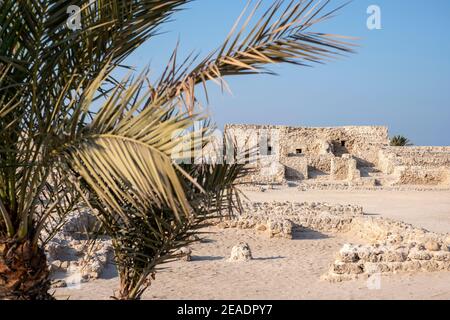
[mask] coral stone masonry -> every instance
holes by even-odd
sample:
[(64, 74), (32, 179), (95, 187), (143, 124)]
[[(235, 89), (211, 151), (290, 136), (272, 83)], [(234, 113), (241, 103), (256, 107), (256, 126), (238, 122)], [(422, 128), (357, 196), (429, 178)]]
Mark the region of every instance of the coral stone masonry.
[(351, 243), (344, 244), (337, 254), (328, 272), (321, 278), (332, 282), (350, 280), (363, 276), (369, 276), (382, 273), (450, 271), (450, 234), (434, 233), (403, 222), (379, 217), (375, 218), (364, 214), (362, 207), (351, 205), (332, 205), (325, 203), (298, 203), (288, 202), (243, 202), (243, 212), (234, 219), (220, 222), (217, 227), (226, 228), (252, 229), (259, 233), (264, 232), (271, 238), (275, 236), (293, 240), (293, 230), (297, 233), (297, 237), (301, 239), (303, 231), (323, 232), (328, 234), (345, 233), (361, 241), (357, 244)]
[(450, 187), (450, 147), (418, 147), (414, 146), (394, 147), (389, 146), (389, 139), (388, 128), (383, 126), (352, 126), (317, 128), (262, 125), (237, 125), (231, 124), (225, 126), (224, 134), (237, 142), (238, 150), (256, 150), (257, 154), (248, 165), (252, 170), (241, 182), (253, 184), (281, 184), (291, 181), (303, 182), (314, 181), (331, 181), (345, 183), (352, 183), (369, 187), (380, 186), (395, 186), (402, 185)]

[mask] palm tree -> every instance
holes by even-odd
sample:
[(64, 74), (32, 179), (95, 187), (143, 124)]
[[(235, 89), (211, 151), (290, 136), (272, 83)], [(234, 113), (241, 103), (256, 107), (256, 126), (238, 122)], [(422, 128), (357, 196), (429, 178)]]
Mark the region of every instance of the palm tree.
[(173, 215), (172, 209), (156, 207), (149, 209), (149, 214), (145, 215), (135, 214), (127, 224), (119, 217), (111, 218), (114, 214), (104, 211), (104, 207), (93, 199), (89, 201), (92, 205), (92, 209), (101, 212), (98, 216), (105, 219), (101, 222), (112, 239), (120, 280), (120, 287), (114, 298), (124, 300), (139, 299), (155, 277), (157, 266), (178, 258), (176, 250), (195, 241), (194, 235), (198, 234), (199, 229), (208, 225), (211, 219), (234, 215), (232, 211), (241, 209), (240, 198), (240, 191), (236, 187), (236, 180), (244, 176), (248, 170), (244, 164), (234, 163), (232, 164), (182, 164), (183, 169), (195, 180), (179, 178), (183, 181), (187, 199), (191, 205), (192, 211), (190, 216), (182, 216), (179, 222)]
[[(234, 181), (243, 169), (232, 165), (184, 166), (175, 164), (171, 156), (174, 149), (181, 141), (176, 134), (180, 130), (189, 130), (199, 117), (196, 113), (196, 86), (212, 80), (225, 87), (224, 76), (269, 72), (265, 65), (282, 62), (303, 65), (324, 61), (337, 54), (352, 51), (341, 37), (308, 31), (312, 26), (331, 17), (336, 10), (323, 13), (328, 4), (314, 1), (276, 1), (255, 23), (251, 22), (260, 4), (254, 6), (247, 19), (237, 23), (223, 45), (199, 62), (192, 57), (178, 65), (176, 49), (157, 83), (151, 84), (144, 73), (134, 80), (132, 75), (119, 81), (112, 76), (112, 71), (142, 43), (155, 36), (160, 26), (190, 0), (78, 0), (71, 3), (81, 8), (81, 29), (74, 31), (67, 28), (67, 0), (0, 0), (0, 299), (49, 299), (49, 273), (44, 252), (45, 245), (64, 222), (66, 214), (82, 205), (90, 207), (113, 240), (121, 281), (120, 299), (139, 298), (147, 286), (156, 265), (170, 258), (174, 248), (188, 241), (188, 235), (207, 218), (235, 205)], [(96, 101), (102, 103), (98, 111), (94, 106)]]
[(397, 136), (392, 137), (390, 141), (390, 145), (393, 146), (409, 146), (413, 145), (409, 139), (401, 135), (395, 135)]

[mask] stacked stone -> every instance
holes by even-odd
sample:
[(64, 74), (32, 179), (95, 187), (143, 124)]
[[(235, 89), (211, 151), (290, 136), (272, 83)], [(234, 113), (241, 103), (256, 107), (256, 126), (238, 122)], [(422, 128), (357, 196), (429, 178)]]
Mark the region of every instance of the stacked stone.
[(352, 232), (359, 237), (372, 242), (385, 242), (389, 244), (398, 244), (414, 242), (425, 242), (429, 239), (434, 239), (442, 242), (442, 240), (447, 235), (430, 232), (426, 229), (414, 227), (413, 225), (404, 222), (386, 218), (372, 217), (364, 217), (364, 219), (356, 219), (353, 221)]
[[(87, 282), (90, 280), (99, 278), (101, 274), (107, 266), (113, 259), (113, 250), (111, 240), (102, 236), (97, 237), (95, 241), (90, 240), (86, 230), (95, 229), (96, 220), (88, 210), (81, 210), (83, 211), (71, 213), (67, 218), (67, 222), (52, 239), (46, 246), (46, 251), (50, 269), (54, 276), (58, 278), (69, 279), (75, 279), (79, 282)], [(58, 282), (58, 286), (65, 286), (65, 280)]]
[(293, 223), (289, 219), (273, 218), (260, 216), (256, 217), (246, 216), (242, 216), (235, 219), (222, 221), (217, 224), (218, 227), (223, 229), (227, 228), (254, 229), (260, 232), (266, 232), (270, 238), (281, 238), (292, 239), (292, 234), (294, 227)]
[(325, 278), (334, 281), (348, 280), (363, 275), (367, 276), (376, 273), (390, 273), (424, 271), (430, 272), (439, 271), (450, 271), (450, 235), (434, 233), (423, 229), (417, 228), (405, 223), (388, 219), (358, 219), (354, 221), (352, 231), (374, 244), (366, 245), (345, 244), (339, 252), (336, 259)]
[(343, 232), (348, 231), (354, 218), (362, 215), (363, 211), (362, 207), (349, 205), (331, 205), (324, 203), (308, 203), (304, 202), (300, 203), (284, 202), (243, 202), (243, 211), (235, 219), (219, 222), (218, 227), (226, 228), (254, 229), (265, 232), (271, 237), (286, 238), (291, 239), (293, 231), (297, 230), (312, 229), (325, 232)]
[(417, 228), (409, 224), (399, 221), (384, 218), (364, 216), (362, 207), (347, 205), (331, 205), (324, 203), (259, 202), (245, 202), (243, 206), (244, 210), (236, 219), (222, 222), (222, 226), (234, 228), (251, 229), (267, 233), (269, 237), (282, 237), (291, 239), (293, 230), (312, 230), (331, 233), (340, 232), (349, 232), (369, 244), (363, 245), (346, 244), (340, 251), (336, 259), (325, 278), (334, 281), (348, 280), (363, 275), (367, 276), (376, 273), (404, 272), (413, 271), (433, 271), (450, 270), (450, 235), (434, 233), (421, 228)]
[(325, 276), (329, 280), (340, 281), (352, 279), (362, 275), (369, 276), (376, 273), (389, 273), (406, 272), (425, 271), (429, 272), (442, 271), (450, 271), (450, 254), (448, 245), (442, 245), (432, 239), (424, 244), (412, 242), (406, 245), (391, 246), (387, 245), (359, 245), (345, 244), (339, 252), (336, 261), (332, 264), (329, 273)]

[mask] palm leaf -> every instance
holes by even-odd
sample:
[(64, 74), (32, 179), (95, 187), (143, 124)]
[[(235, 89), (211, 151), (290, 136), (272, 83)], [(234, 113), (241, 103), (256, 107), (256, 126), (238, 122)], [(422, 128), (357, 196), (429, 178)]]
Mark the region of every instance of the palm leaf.
[(176, 64), (176, 49), (169, 62), (167, 68), (156, 87), (154, 94), (154, 100), (163, 98), (169, 100), (181, 95), (188, 111), (192, 112), (195, 107), (195, 85), (202, 84), (207, 98), (206, 82), (211, 81), (217, 82), (223, 89), (229, 89), (223, 77), (230, 76), (263, 73), (274, 74), (265, 67), (270, 64), (287, 63), (303, 66), (309, 66), (315, 63), (323, 63), (344, 54), (354, 52), (352, 48), (354, 44), (350, 42), (353, 38), (325, 33), (309, 31), (318, 24), (329, 19), (345, 5), (327, 11), (330, 1), (297, 1), (290, 1), (278, 0), (258, 19), (254, 19), (262, 1), (257, 2), (252, 8), (248, 5), (237, 21), (223, 44), (193, 67), (196, 57), (189, 57), (180, 66)]
[[(90, 123), (79, 130), (75, 130), (67, 141), (59, 151), (68, 162), (71, 168), (84, 180), (111, 211), (119, 213), (126, 222), (127, 216), (123, 208), (130, 205), (142, 215), (147, 214), (149, 207), (159, 207), (166, 206), (172, 209), (177, 217), (189, 214), (189, 207), (171, 157), (173, 148), (181, 143), (181, 138), (177, 138), (177, 132), (189, 128), (195, 119), (184, 114), (175, 114), (173, 105), (156, 106), (147, 104), (146, 94), (139, 95), (145, 82), (145, 74), (130, 84), (128, 78), (123, 81), (101, 107)], [(90, 88), (85, 92), (92, 93), (82, 98), (82, 103), (77, 109), (81, 118), (86, 109), (82, 104), (91, 105), (92, 95), (96, 88)], [(95, 83), (100, 86), (101, 81)]]

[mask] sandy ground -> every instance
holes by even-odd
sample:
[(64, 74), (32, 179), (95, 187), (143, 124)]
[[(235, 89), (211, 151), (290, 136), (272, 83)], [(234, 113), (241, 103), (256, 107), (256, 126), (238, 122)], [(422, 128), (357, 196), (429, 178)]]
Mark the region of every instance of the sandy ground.
[[(338, 283), (331, 283), (319, 279), (327, 270), (335, 255), (343, 243), (359, 241), (344, 235), (330, 235), (314, 232), (296, 234), (293, 240), (279, 239), (269, 239), (263, 235), (250, 230), (224, 229), (210, 228), (204, 237), (206, 241), (193, 245), (193, 262), (178, 261), (167, 264), (158, 272), (156, 280), (145, 294), (144, 299), (450, 299), (450, 272), (385, 275), (381, 276), (380, 286), (376, 286), (377, 278), (370, 281), (363, 279)], [(438, 232), (450, 232), (450, 198), (448, 192), (362, 191), (355, 192), (341, 191), (310, 191), (302, 192), (287, 188), (266, 192), (247, 192), (249, 199), (257, 201), (285, 200), (359, 204), (366, 208), (366, 212), (405, 221)], [(57, 289), (56, 296), (62, 299), (107, 299), (119, 285), (117, 279), (111, 271), (105, 278), (81, 285), (78, 289)], [(245, 241), (251, 246), (254, 260), (250, 262), (239, 263), (227, 261), (232, 247), (240, 241)]]

